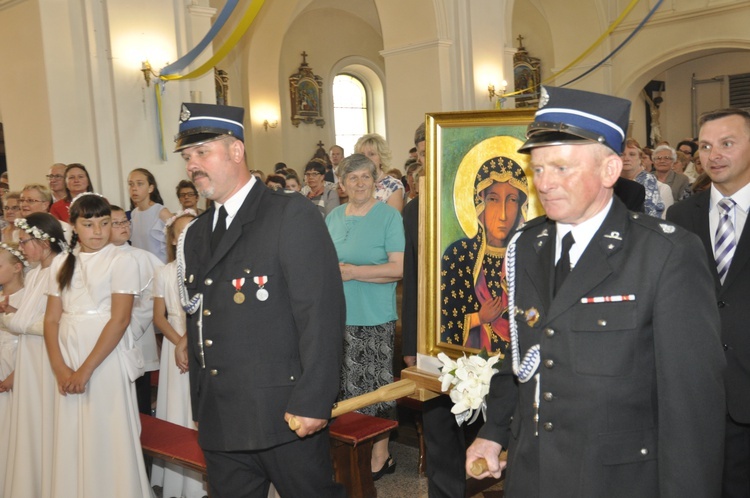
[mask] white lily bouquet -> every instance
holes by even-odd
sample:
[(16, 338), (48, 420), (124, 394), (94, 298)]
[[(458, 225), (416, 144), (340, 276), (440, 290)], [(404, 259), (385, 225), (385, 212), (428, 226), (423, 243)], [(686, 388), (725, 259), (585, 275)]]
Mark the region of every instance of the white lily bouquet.
[(443, 352), (438, 354), (438, 359), (444, 364), (441, 368), (442, 373), (439, 378), (443, 392), (447, 391), (451, 385), (450, 397), (454, 404), (451, 411), (455, 416), (459, 426), (466, 422), (470, 424), (476, 421), (480, 413), (486, 421), (486, 405), (485, 398), (489, 391), (491, 377), (499, 370), (494, 366), (501, 360), (499, 355), (489, 357), (485, 349), (480, 354), (467, 357), (465, 354), (455, 361)]

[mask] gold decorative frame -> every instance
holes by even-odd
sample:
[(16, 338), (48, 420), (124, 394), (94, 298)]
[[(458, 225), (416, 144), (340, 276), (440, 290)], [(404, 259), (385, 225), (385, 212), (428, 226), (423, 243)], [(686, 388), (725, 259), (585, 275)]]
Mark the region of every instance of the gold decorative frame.
[(531, 57), (526, 49), (523, 45), (523, 36), (519, 35), (518, 39), (519, 43), (519, 47), (514, 55), (514, 90), (522, 92), (515, 97), (515, 104), (517, 108), (538, 108), (541, 85), (541, 60), (535, 57)]
[[(455, 357), (463, 353), (475, 353), (479, 350), (441, 341), (441, 316), (444, 299), (441, 287), (441, 264), (444, 251), (454, 242), (472, 235), (465, 232), (459, 219), (461, 210), (467, 208), (461, 193), (469, 187), (473, 194), (475, 177), (486, 155), (509, 157), (523, 168), (529, 187), (526, 220), (542, 215), (543, 211), (533, 184), (527, 156), (516, 152), (523, 142), (527, 126), (533, 120), (534, 110), (522, 110), (514, 109), (476, 112), (455, 112), (428, 114), (426, 118), (426, 157), (427, 169), (422, 197), (420, 260), (419, 275), (420, 279), (419, 310), (418, 353), (430, 356), (443, 352)], [(478, 149), (484, 149), (483, 154), (477, 153)], [(473, 214), (475, 224), (477, 215), (474, 210)], [(475, 209), (470, 200), (470, 209)]]
[(315, 74), (306, 61), (309, 54), (302, 52), (303, 61), (299, 67), (297, 72), (289, 77), (291, 105), (291, 123), (298, 128), (300, 123), (315, 124), (320, 127), (324, 127), (325, 121), (322, 114), (321, 96), (323, 89), (323, 81), (321, 77)]
[(229, 77), (227, 71), (214, 67), (214, 76), (216, 99), (216, 103), (219, 105), (229, 105)]

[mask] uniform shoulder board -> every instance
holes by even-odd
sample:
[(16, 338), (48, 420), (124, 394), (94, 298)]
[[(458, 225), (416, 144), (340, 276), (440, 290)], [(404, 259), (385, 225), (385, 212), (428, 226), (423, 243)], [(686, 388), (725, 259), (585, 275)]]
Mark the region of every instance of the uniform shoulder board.
[(648, 228), (658, 233), (668, 236), (674, 234), (680, 230), (675, 224), (658, 218), (656, 218), (640, 213), (630, 212), (629, 216), (631, 220), (640, 225)]
[(542, 224), (548, 221), (546, 216), (539, 216), (535, 218), (522, 223), (516, 228), (516, 231), (525, 231), (529, 229)]

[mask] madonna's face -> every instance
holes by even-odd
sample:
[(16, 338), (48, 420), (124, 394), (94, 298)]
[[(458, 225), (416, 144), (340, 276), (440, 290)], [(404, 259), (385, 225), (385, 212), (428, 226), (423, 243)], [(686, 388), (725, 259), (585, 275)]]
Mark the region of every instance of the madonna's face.
[(514, 228), (522, 202), (522, 192), (508, 183), (496, 182), (482, 192), (485, 206), (480, 218), (485, 228), (488, 244), (494, 247), (505, 247), (507, 243), (507, 237)]

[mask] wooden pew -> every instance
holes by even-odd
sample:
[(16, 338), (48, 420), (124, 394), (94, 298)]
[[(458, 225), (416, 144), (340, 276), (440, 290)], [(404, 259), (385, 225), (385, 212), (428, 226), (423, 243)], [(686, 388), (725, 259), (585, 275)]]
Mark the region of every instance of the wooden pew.
[[(330, 425), (331, 455), (336, 481), (344, 485), (350, 498), (375, 498), (377, 494), (372, 478), (370, 463), (373, 439), (396, 428), (397, 422), (352, 412), (336, 418)], [(198, 472), (207, 478), (205, 459), (198, 442), (198, 432), (151, 416), (141, 414), (141, 445), (145, 455), (179, 465)]]
[(399, 425), (397, 421), (384, 419), (354, 412), (350, 412), (336, 418), (330, 425), (331, 453), (336, 481), (345, 485), (349, 498), (374, 498), (378, 495), (372, 479), (371, 462), (371, 453), (375, 437), (393, 430)]

